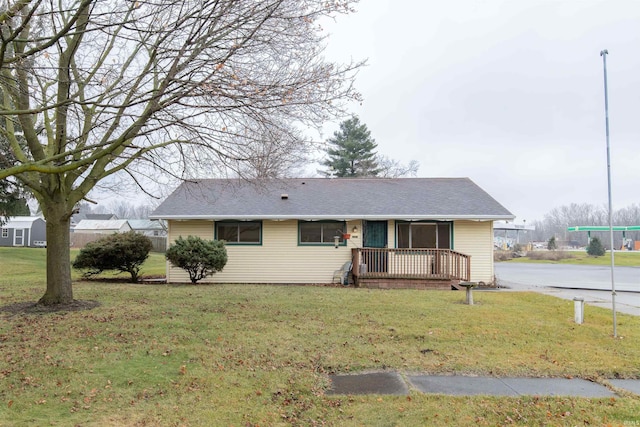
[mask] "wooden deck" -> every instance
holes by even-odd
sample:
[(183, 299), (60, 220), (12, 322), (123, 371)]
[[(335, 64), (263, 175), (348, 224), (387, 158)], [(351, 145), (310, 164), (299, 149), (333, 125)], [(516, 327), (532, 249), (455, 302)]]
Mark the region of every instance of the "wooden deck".
[(460, 282), (470, 280), (470, 256), (449, 249), (405, 249), (375, 248), (357, 248), (352, 250), (353, 265), (352, 270), (355, 284), (359, 286), (377, 288), (446, 289), (457, 288)]

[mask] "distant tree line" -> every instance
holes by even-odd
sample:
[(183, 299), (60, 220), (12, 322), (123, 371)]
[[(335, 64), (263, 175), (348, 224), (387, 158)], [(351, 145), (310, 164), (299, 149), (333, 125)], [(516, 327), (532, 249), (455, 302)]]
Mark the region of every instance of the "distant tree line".
[[(605, 226), (609, 225), (608, 214), (608, 209), (606, 205), (596, 205), (585, 203), (574, 203), (564, 206), (556, 207), (546, 214), (542, 220), (532, 221), (535, 231), (528, 232), (527, 241), (547, 242), (552, 237), (556, 237), (560, 244), (567, 242), (573, 242), (581, 246), (586, 246), (588, 242), (587, 232), (569, 232), (566, 228), (574, 226)], [(640, 205), (633, 204), (618, 210), (614, 210), (612, 215), (613, 225), (624, 226), (640, 225)], [(609, 232), (591, 232), (591, 237), (597, 237), (608, 250), (609, 247)], [(624, 237), (635, 241), (640, 239), (640, 231), (627, 231)], [(622, 242), (622, 232), (614, 232), (614, 244), (618, 249)]]

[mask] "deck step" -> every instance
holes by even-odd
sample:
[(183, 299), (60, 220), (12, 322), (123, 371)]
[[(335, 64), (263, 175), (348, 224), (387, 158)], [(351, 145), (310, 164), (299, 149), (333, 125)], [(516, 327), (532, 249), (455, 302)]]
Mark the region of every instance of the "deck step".
[(412, 289), (435, 290), (450, 290), (461, 281), (457, 280), (441, 279), (401, 279), (379, 278), (358, 278), (358, 287), (381, 289)]

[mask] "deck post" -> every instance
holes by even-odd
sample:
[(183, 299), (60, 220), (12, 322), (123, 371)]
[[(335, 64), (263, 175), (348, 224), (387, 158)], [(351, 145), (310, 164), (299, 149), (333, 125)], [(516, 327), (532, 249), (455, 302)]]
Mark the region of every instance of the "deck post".
[(358, 248), (352, 248), (352, 273), (354, 281), (354, 286), (358, 286), (359, 273), (360, 257), (360, 252)]

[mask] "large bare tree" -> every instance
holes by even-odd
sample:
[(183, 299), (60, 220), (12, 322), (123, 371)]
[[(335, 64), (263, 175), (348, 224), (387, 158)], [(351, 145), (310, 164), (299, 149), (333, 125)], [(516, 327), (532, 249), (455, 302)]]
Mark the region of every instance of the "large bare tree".
[(29, 188), (39, 203), (47, 222), (47, 287), (40, 304), (67, 303), (73, 301), (69, 251), (69, 222), (74, 209), (101, 181), (123, 172), (138, 184), (162, 171), (181, 177), (205, 173), (224, 164), (243, 170), (238, 161), (257, 161), (281, 153), (282, 144), (304, 145), (301, 130), (342, 114), (344, 102), (358, 97), (351, 86), (359, 63), (333, 64), (323, 58), (323, 37), (319, 20), (351, 11), (353, 1), (297, 0), (6, 0), (0, 7), (0, 114), (7, 120), (3, 132), (15, 162), (0, 171), (0, 179), (14, 177)]

